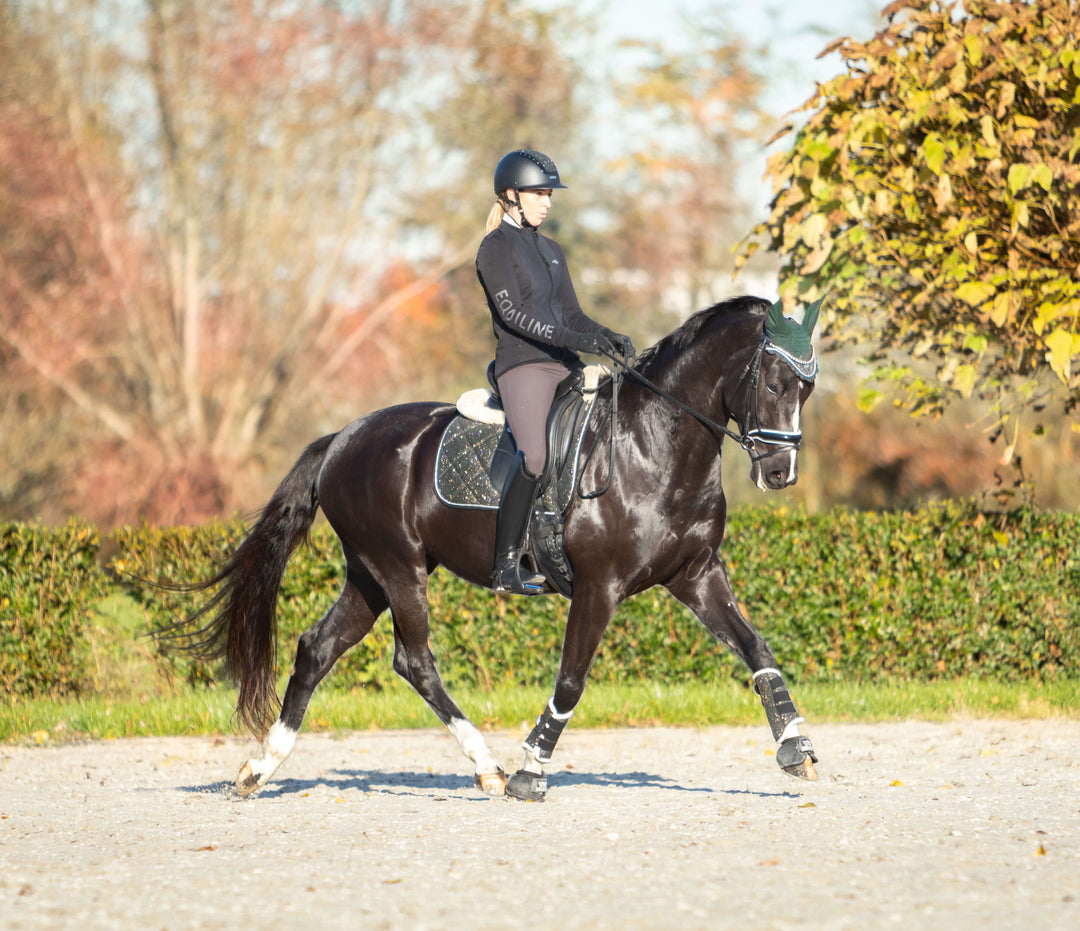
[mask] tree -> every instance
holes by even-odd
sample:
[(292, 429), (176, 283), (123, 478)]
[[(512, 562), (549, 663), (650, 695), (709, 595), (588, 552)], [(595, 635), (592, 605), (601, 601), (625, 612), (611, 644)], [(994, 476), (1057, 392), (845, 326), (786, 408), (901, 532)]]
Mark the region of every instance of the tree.
[[(839, 342), (865, 340), (879, 363), (895, 351), (907, 355), (899, 364), (883, 365), (877, 374), (905, 385), (913, 412), (938, 413), (953, 397), (991, 398), (1001, 420), (1044, 398), (1048, 376), (1062, 387), (1066, 412), (1080, 403), (1080, 205), (1075, 196), (1080, 177), (1080, 14), (1075, 0), (1037, 0), (1007, 3), (967, 0), (962, 8), (932, 0), (901, 0), (883, 10), (889, 26), (865, 44), (845, 38), (830, 46), (847, 60), (847, 72), (820, 86), (803, 109), (811, 114), (788, 149), (771, 157), (768, 170), (776, 194), (770, 216), (744, 240), (740, 264), (761, 245), (784, 256), (782, 296), (804, 301), (828, 294), (823, 326)], [(933, 363), (932, 375), (919, 368), (922, 359)]]
[[(740, 191), (741, 156), (747, 143), (760, 139), (765, 125), (776, 125), (759, 104), (767, 79), (755, 66), (758, 59), (720, 18), (697, 19), (676, 53), (655, 42), (628, 42), (623, 45), (636, 54), (637, 68), (617, 85), (621, 125), (635, 128), (625, 147), (601, 146), (611, 212), (617, 219), (619, 234), (603, 243), (614, 282), (632, 271), (628, 296), (610, 295), (610, 303), (637, 302), (642, 324), (651, 318), (666, 328), (671, 319), (656, 321), (656, 308), (688, 314), (720, 299), (715, 290), (740, 226), (746, 221), (748, 203)], [(672, 293), (685, 296), (680, 306), (672, 306)], [(602, 253), (595, 258), (599, 265), (606, 258)]]
[[(9, 515), (59, 517), (72, 508), (99, 521), (193, 519), (258, 501), (251, 487), (264, 470), (277, 471), (313, 431), (334, 429), (372, 405), (414, 394), (446, 332), (429, 312), (445, 273), (472, 259), (490, 196), (430, 166), (467, 161), (492, 138), (483, 121), (442, 151), (434, 142), (430, 116), (454, 92), (456, 70), (480, 53), (468, 43), (482, 34), (478, 5), (431, 0), (297, 3), (285, 0), (54, 0), (24, 5), (5, 4), (0, 65), (0, 350), (6, 373), (0, 392), (5, 473), (0, 492)], [(477, 219), (461, 225), (463, 191)], [(512, 17), (514, 4), (500, 4), (496, 16)]]

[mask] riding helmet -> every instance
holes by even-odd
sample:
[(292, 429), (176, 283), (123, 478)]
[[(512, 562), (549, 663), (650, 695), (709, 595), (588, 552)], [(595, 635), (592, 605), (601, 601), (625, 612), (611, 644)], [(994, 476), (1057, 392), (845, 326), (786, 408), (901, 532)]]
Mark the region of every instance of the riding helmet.
[(507, 154), (499, 161), (494, 174), (494, 191), (498, 195), (507, 190), (562, 189), (566, 187), (561, 181), (558, 170), (554, 162), (545, 154), (529, 149), (520, 149)]

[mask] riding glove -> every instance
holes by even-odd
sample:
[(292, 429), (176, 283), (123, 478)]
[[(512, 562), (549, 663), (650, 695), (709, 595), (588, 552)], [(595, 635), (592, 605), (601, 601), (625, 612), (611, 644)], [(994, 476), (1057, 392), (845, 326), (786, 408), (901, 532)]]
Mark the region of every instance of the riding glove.
[(596, 355), (606, 355), (614, 358), (617, 351), (616, 346), (605, 332), (596, 332), (584, 333), (571, 331), (568, 335), (573, 341), (569, 347), (576, 351)]
[(636, 356), (636, 351), (633, 343), (630, 337), (624, 334), (620, 334), (613, 331), (608, 330), (607, 335), (619, 353), (628, 357), (632, 357)]

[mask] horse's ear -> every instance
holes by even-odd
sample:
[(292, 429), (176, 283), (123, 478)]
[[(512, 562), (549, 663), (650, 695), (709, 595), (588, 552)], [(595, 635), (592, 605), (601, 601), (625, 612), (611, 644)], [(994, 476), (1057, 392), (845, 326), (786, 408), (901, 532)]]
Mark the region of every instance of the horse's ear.
[(808, 338), (812, 335), (815, 326), (817, 322), (821, 306), (824, 300), (824, 296), (814, 302), (806, 308), (803, 317), (802, 326)]
[(778, 301), (769, 308), (765, 320), (765, 330), (768, 332), (777, 332), (781, 327), (784, 319), (782, 302)]

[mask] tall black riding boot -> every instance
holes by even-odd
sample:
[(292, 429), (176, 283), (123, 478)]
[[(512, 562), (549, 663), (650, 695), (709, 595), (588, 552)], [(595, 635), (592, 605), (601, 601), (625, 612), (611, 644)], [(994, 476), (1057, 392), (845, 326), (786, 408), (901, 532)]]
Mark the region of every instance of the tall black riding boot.
[(541, 592), (545, 581), (544, 577), (522, 569), (522, 550), (533, 505), (540, 479), (526, 470), (524, 455), (519, 451), (503, 488), (496, 522), (494, 570), (492, 576), (492, 589), (497, 592), (509, 592), (517, 594), (537, 594)]

